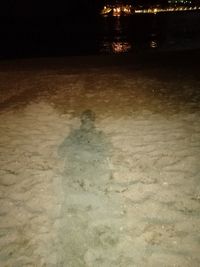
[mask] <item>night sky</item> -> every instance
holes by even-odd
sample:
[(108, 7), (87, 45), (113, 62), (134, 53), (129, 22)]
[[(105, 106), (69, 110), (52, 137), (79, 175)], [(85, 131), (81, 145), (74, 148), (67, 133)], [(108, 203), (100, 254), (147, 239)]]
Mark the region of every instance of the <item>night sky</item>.
[(44, 16), (67, 15), (74, 16), (82, 14), (89, 11), (97, 11), (102, 7), (104, 3), (103, 2), (91, 0), (73, 1), (60, 2), (56, 1), (39, 1), (41, 2), (30, 0), (17, 0), (19, 1), (11, 0), (7, 0), (5, 4), (1, 4), (0, 13), (1, 16)]

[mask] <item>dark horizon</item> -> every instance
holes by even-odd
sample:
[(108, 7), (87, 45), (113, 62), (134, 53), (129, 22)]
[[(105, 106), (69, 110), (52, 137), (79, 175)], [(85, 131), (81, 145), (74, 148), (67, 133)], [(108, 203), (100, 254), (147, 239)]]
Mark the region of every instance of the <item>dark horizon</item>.
[[(164, 7), (170, 4), (176, 4), (173, 0), (169, 1), (169, 0), (113, 0), (86, 0), (78, 1), (56, 2), (53, 3), (49, 1), (44, 1), (40, 2), (32, 0), (26, 1), (28, 0), (22, 0), (18, 1), (12, 0), (7, 0), (6, 3), (0, 3), (0, 17), (17, 17), (21, 16), (28, 17), (40, 16), (47, 17), (56, 16), (77, 17), (82, 16), (80, 17), (89, 16), (93, 16), (98, 15), (100, 10), (102, 9), (105, 4), (110, 4), (119, 3), (130, 4), (134, 6), (147, 7), (153, 6), (160, 5)], [(191, 0), (191, 5), (199, 5), (200, 4), (198, 0)], [(185, 5), (190, 4), (190, 1), (185, 0)]]

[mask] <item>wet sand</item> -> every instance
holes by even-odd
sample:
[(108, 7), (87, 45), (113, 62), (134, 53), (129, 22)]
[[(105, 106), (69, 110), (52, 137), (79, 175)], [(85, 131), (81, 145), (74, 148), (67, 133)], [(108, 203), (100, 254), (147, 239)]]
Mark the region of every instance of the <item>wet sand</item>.
[(0, 127), (0, 233), (0, 263), (1, 267), (41, 266), (94, 267), (99, 266), (176, 267), (200, 267), (200, 103), (199, 52), (166, 53), (161, 57), (156, 54), (118, 57), (95, 57), (19, 60), (0, 63), (0, 97), (1, 102)]

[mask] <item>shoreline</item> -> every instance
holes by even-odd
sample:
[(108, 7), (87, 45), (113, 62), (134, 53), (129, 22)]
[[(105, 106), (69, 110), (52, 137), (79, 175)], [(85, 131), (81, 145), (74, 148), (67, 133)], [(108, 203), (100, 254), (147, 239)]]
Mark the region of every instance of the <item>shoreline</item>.
[[(174, 64), (179, 64), (184, 67), (182, 64), (184, 61), (192, 67), (193, 65), (195, 69), (195, 67), (199, 65), (200, 57), (200, 49), (194, 49), (172, 50), (158, 50), (152, 51), (141, 51), (139, 50), (131, 53), (117, 54), (110, 54), (88, 55), (59, 56), (49, 56), (17, 58), (5, 59), (0, 59), (0, 67), (11, 67), (10, 62), (15, 69), (16, 65), (23, 68), (29, 67), (32, 63), (32, 67), (36, 66), (40, 69), (40, 64), (48, 68), (51, 68), (50, 62), (52, 61), (56, 64), (55, 68), (65, 66), (70, 68), (78, 67), (76, 68), (87, 67), (105, 67), (110, 65), (114, 66), (127, 65), (125, 64), (132, 65), (142, 62), (148, 63), (143, 67), (150, 65), (158, 64), (164, 62), (167, 64), (176, 63)], [(4, 71), (1, 68), (0, 71)]]

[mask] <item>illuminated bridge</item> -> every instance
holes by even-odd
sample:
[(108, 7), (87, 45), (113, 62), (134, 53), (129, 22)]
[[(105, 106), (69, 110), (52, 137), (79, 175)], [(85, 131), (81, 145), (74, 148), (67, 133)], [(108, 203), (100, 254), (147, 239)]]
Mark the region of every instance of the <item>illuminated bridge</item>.
[(104, 6), (104, 7), (101, 11), (101, 15), (104, 16), (118, 16), (116, 17), (123, 16), (132, 15), (136, 13), (150, 13), (154, 14), (164, 12), (174, 12), (193, 11), (200, 10), (200, 6), (186, 7), (182, 6), (178, 7), (169, 7), (167, 8), (153, 7), (145, 9), (137, 9), (130, 5), (106, 5), (108, 6)]
[(107, 5), (109, 6), (104, 6), (103, 10), (101, 11), (101, 15), (105, 16), (112, 15), (110, 16), (115, 16), (130, 15), (134, 13), (133, 7), (130, 5)]

